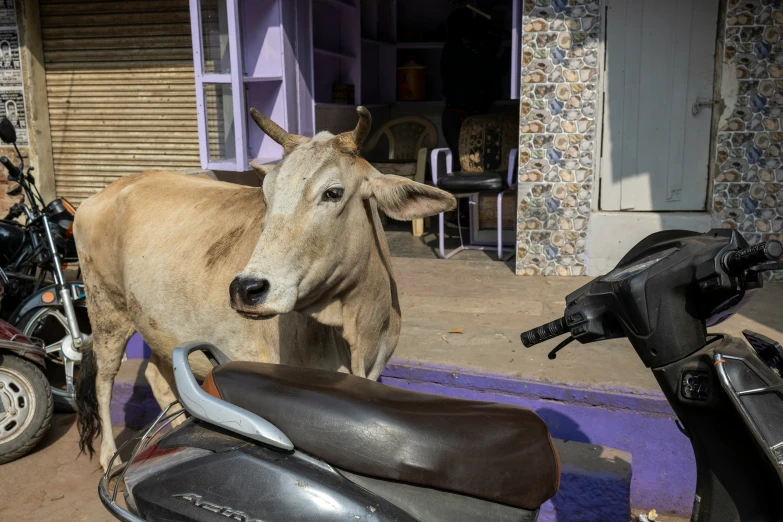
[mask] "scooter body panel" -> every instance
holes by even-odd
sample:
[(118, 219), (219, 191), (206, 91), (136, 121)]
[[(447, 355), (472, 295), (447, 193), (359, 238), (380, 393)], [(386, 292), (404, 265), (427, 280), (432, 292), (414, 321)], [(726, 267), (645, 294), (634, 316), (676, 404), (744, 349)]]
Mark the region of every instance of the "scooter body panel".
[(381, 522), (416, 522), (413, 518), (395, 506), (353, 484), (333, 469), (319, 465), (311, 459), (295, 452), (288, 454), (250, 444), (238, 449), (209, 455), (174, 466), (139, 483), (133, 490), (134, 500), (141, 515), (147, 522), (164, 521), (214, 521), (217, 514), (229, 519), (247, 522), (283, 520), (292, 521), (320, 521), (371, 520)]
[[(773, 522), (783, 520), (783, 488), (777, 471), (756, 440), (720, 383), (713, 358), (715, 353), (742, 358), (753, 367), (753, 371), (762, 374), (770, 370), (752, 352), (744, 341), (727, 337), (720, 341), (710, 343), (688, 357), (671, 364), (653, 369), (653, 373), (672, 407), (684, 426), (691, 440), (697, 466), (697, 488), (692, 522)], [(774, 393), (754, 397), (760, 400), (758, 406), (764, 409), (763, 417), (769, 420), (768, 429), (783, 427), (783, 400)], [(739, 365), (733, 365), (730, 371), (732, 382), (737, 382), (744, 372)]]
[(327, 522), (351, 520), (381, 522), (465, 522), (479, 520), (492, 520), (498, 522), (535, 522), (538, 513), (453, 493), (352, 474), (298, 451), (288, 452), (275, 449), (196, 420), (190, 419), (161, 439), (156, 446), (162, 452), (185, 447), (211, 451), (208, 455), (172, 465), (136, 482), (132, 465), (126, 477), (126, 494), (133, 497), (128, 503), (146, 521), (214, 521), (216, 513), (229, 519), (248, 522), (277, 520)]

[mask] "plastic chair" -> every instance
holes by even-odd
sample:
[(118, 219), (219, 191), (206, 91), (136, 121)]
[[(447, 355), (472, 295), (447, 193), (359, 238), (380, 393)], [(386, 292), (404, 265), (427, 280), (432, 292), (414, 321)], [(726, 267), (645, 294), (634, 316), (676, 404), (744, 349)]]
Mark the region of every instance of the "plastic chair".
[[(473, 213), (470, 212), (471, 243), (465, 244), (462, 237), (462, 227), (457, 213), (460, 246), (447, 253), (444, 246), (445, 232), (444, 213), (439, 214), (439, 248), (438, 253), (441, 258), (447, 259), (464, 250), (490, 250), (496, 248), (499, 260), (506, 261), (514, 255), (515, 247), (504, 248), (502, 237), (502, 210), (503, 196), (507, 193), (516, 191), (517, 181), (517, 164), (518, 150), (516, 146), (518, 138), (513, 132), (518, 132), (518, 126), (513, 119), (505, 115), (481, 115), (467, 118), (463, 124), (460, 134), (459, 150), (461, 171), (453, 171), (452, 151), (448, 148), (439, 148), (431, 150), (431, 160), (433, 183), (437, 187), (449, 192), (457, 198), (468, 198), (471, 204), (478, 204), (479, 193), (497, 190), (497, 243), (495, 247), (473, 244)], [(438, 156), (445, 153), (446, 171), (442, 177), (438, 173)], [(502, 166), (506, 167), (505, 172), (498, 172)], [(512, 253), (505, 256), (503, 251)]]
[[(417, 182), (424, 183), (428, 148), (436, 147), (438, 142), (438, 132), (436, 126), (428, 119), (417, 116), (407, 116), (394, 119), (384, 124), (375, 132), (362, 149), (363, 154), (369, 153), (376, 148), (384, 136), (388, 142), (388, 161), (371, 161), (372, 165), (381, 173), (398, 175), (412, 179)], [(423, 235), (424, 223), (422, 219), (416, 219), (412, 223), (414, 237)]]

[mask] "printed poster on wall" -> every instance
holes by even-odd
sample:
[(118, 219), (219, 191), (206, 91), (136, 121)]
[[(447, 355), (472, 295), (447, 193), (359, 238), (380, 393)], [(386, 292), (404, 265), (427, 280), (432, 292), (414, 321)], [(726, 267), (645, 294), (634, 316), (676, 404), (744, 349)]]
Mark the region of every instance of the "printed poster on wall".
[(16, 30), (7, 28), (0, 28), (0, 87), (6, 87), (21, 88), (23, 85), (21, 70), (21, 63), (18, 38)]
[(16, 20), (14, 4), (14, 0), (0, 0), (0, 26), (7, 26), (16, 27)]
[(29, 146), (28, 131), (25, 108), (23, 78), (21, 64), (20, 46), (14, 4), (14, 0), (0, 0), (0, 117), (5, 116), (13, 123), (16, 130), (18, 146)]
[(16, 130), (18, 146), (28, 146), (29, 144), (26, 120), (24, 97), (21, 89), (12, 91), (2, 87), (0, 90), (0, 118), (7, 117), (13, 124)]

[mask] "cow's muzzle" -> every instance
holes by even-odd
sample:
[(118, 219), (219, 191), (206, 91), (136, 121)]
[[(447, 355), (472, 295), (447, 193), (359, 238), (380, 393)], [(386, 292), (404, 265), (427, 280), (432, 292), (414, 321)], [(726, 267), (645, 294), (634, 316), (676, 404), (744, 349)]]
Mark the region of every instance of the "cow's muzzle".
[(262, 317), (266, 315), (275, 315), (266, 313), (265, 314), (263, 309), (271, 287), (270, 282), (266, 279), (250, 278), (237, 276), (231, 283), (229, 290), (230, 296), (230, 300), (232, 308), (245, 315)]

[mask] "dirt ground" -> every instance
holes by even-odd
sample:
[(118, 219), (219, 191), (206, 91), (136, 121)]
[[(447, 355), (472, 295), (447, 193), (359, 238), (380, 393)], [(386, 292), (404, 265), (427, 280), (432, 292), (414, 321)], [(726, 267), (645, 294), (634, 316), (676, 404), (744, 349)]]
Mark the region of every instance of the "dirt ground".
[(17, 461), (0, 466), (0, 521), (36, 520), (58, 522), (72, 521), (77, 522), (107, 522), (115, 520), (103, 507), (98, 498), (97, 488), (101, 475), (100, 466), (96, 457), (91, 461), (84, 455), (78, 455), (78, 435), (75, 423), (75, 415), (55, 414), (50, 432), (34, 452)]

